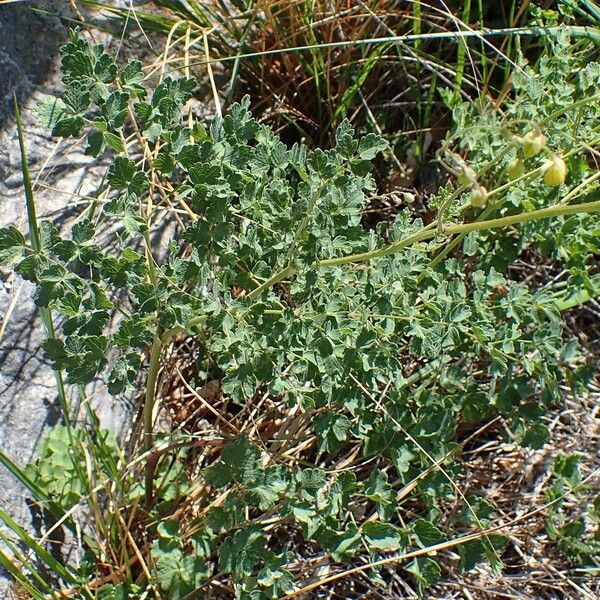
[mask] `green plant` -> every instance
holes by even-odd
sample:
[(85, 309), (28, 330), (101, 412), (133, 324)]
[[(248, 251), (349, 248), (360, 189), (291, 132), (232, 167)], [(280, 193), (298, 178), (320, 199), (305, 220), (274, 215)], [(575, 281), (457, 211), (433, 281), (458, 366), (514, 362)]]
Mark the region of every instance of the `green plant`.
[[(553, 476), (552, 481), (546, 492), (546, 498), (552, 505), (546, 528), (549, 538), (557, 543), (560, 549), (570, 561), (576, 565), (592, 567), (596, 566), (595, 560), (600, 553), (600, 530), (598, 525), (600, 520), (600, 496), (594, 496), (594, 488), (584, 484), (580, 472), (580, 458), (576, 455), (566, 455), (559, 454), (555, 458), (552, 472)], [(567, 502), (566, 495), (574, 498), (575, 502)]]
[[(140, 29), (164, 34), (168, 44), (164, 58), (153, 67), (186, 70), (219, 61), (228, 81), (221, 93), (227, 106), (249, 93), (252, 111), (260, 121), (268, 124), (288, 142), (303, 140), (310, 147), (331, 147), (335, 142), (335, 129), (345, 117), (360, 131), (380, 132), (393, 143), (386, 153), (385, 165), (377, 172), (378, 179), (387, 179), (390, 164), (397, 173), (394, 180), (408, 185), (419, 179), (419, 169), (424, 166), (447, 129), (447, 112), (437, 90), (448, 88), (456, 101), (503, 90), (512, 71), (515, 50), (514, 35), (526, 34), (525, 44), (530, 54), (539, 53), (539, 39), (550, 32), (528, 30), (529, 13), (513, 1), (497, 5), (489, 2), (433, 2), (359, 1), (241, 0), (228, 4), (219, 0), (199, 1), (157, 0), (153, 7), (117, 7), (100, 0), (80, 0), (80, 4), (98, 9), (134, 35)], [(593, 10), (580, 6), (577, 15), (581, 23), (595, 23)], [(479, 32), (492, 30), (489, 39)]]
[[(336, 129), (334, 149), (309, 151), (302, 145), (285, 146), (272, 130), (251, 117), (248, 98), (205, 127), (181, 113), (197, 84), (193, 78), (163, 78), (148, 95), (140, 63), (133, 60), (120, 70), (105, 50), (73, 35), (62, 51), (64, 96), (45, 100), (37, 112), (58, 137), (87, 135), (87, 151), (95, 157), (108, 148), (115, 152), (104, 188), (65, 237), (49, 221), (39, 224), (39, 244), (12, 227), (0, 230), (0, 258), (36, 286), (35, 303), (61, 326), (44, 344), (45, 354), (57, 372), (81, 387), (103, 374), (114, 396), (136, 385), (145, 371), (143, 431), (132, 455), (120, 458), (89, 412), (89, 430), (73, 428), (69, 407), (65, 406), (66, 429), (55, 432), (35, 467), (24, 472), (11, 468), (43, 503), (74, 524), (72, 508), (78, 494), (95, 518), (82, 523), (88, 553), (80, 565), (53, 565), (72, 595), (88, 598), (140, 597), (191, 598), (209, 588), (230, 597), (259, 599), (298, 595), (320, 584), (305, 582), (318, 565), (364, 561), (351, 571), (371, 570), (373, 582), (385, 583), (384, 564), (399, 563), (421, 591), (442, 573), (431, 552), (459, 545), (465, 569), (486, 558), (498, 569), (505, 540), (490, 523), (491, 508), (482, 500), (465, 497), (455, 480), (461, 470), (459, 427), (483, 423), (493, 415), (502, 415), (512, 436), (533, 447), (542, 446), (548, 435), (540, 419), (546, 407), (561, 397), (559, 382), (583, 380), (586, 366), (573, 344), (563, 342), (559, 308), (581, 294), (582, 282), (594, 282), (600, 204), (590, 158), (598, 141), (597, 64), (587, 64), (561, 35), (559, 50), (542, 62), (538, 75), (549, 80), (533, 105), (518, 96), (535, 93), (538, 74), (524, 70), (503, 118), (481, 103), (481, 114), (447, 96), (458, 125), (439, 155), (454, 172), (467, 163), (487, 189), (487, 208), (471, 207), (469, 182), (456, 186), (451, 179), (430, 202), (438, 217), (426, 225), (407, 210), (371, 231), (362, 225), (362, 214), (376, 188), (369, 170), (386, 143), (373, 133), (358, 138), (347, 120)], [(208, 425), (192, 430), (155, 431), (158, 375), (164, 350), (181, 336), (197, 338), (205, 353), (202, 378), (218, 380), (225, 399)], [(526, 161), (526, 173), (506, 183), (506, 168), (520, 152), (525, 119), (544, 128), (548, 148), (569, 162), (569, 177), (561, 187), (543, 187), (541, 165)], [(551, 256), (568, 274), (562, 286), (531, 287), (511, 277), (510, 264), (524, 251), (542, 250), (551, 244)], [(15, 550), (12, 560), (2, 551), (0, 558), (37, 599), (46, 591), (33, 565)], [(179, 227), (166, 248), (154, 246), (153, 236), (167, 214)], [(444, 510), (449, 501), (460, 505), (464, 518), (451, 520)], [(98, 242), (98, 232), (108, 230), (114, 242), (108, 250)], [(49, 557), (32, 538), (28, 545), (43, 562)], [(50, 474), (66, 461), (71, 463), (58, 480)], [(44, 474), (37, 490), (31, 474)], [(201, 402), (200, 386), (188, 385)], [(340, 580), (342, 571), (321, 580)]]

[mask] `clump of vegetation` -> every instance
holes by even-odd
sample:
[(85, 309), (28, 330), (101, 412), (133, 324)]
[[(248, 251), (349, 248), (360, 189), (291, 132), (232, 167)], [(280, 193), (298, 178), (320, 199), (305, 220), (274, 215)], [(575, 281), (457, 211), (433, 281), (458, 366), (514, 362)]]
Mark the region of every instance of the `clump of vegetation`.
[[(448, 128), (448, 111), (441, 96), (445, 92), (456, 100), (468, 100), (480, 94), (504, 94), (516, 55), (515, 34), (526, 33), (522, 43), (530, 57), (539, 54), (541, 32), (532, 34), (527, 28), (530, 13), (515, 2), (399, 2), (391, 0), (348, 2), (344, 0), (306, 2), (273, 0), (256, 0), (225, 3), (219, 0), (199, 1), (162, 0), (140, 7), (107, 6), (102, 0), (80, 0), (81, 5), (99, 8), (134, 35), (141, 29), (167, 36), (168, 68), (176, 71), (218, 62), (223, 83), (221, 95), (227, 108), (248, 93), (253, 114), (276, 131), (287, 144), (302, 140), (309, 147), (333, 147), (336, 127), (346, 118), (359, 132), (375, 132), (392, 142), (376, 178), (387, 179), (390, 165), (393, 170), (391, 186), (400, 182), (409, 187), (414, 183), (431, 184), (427, 168), (422, 178), (419, 170), (427, 164)], [(581, 5), (577, 14), (581, 24), (598, 24), (598, 15), (591, 6)], [(478, 31), (494, 27), (495, 34), (485, 39)]]
[[(428, 216), (406, 209), (368, 229), (362, 215), (377, 192), (371, 163), (388, 144), (374, 132), (358, 136), (348, 120), (340, 121), (331, 149), (286, 146), (270, 127), (252, 117), (248, 97), (206, 127), (183, 110), (198, 83), (191, 77), (163, 77), (149, 92), (140, 61), (132, 61), (120, 69), (101, 45), (92, 46), (74, 32), (62, 50), (63, 96), (44, 100), (37, 112), (57, 137), (86, 137), (88, 154), (114, 153), (104, 188), (65, 237), (50, 221), (36, 222), (34, 198), (28, 185), (29, 241), (14, 226), (0, 230), (0, 258), (37, 286), (34, 297), (47, 327), (46, 356), (56, 371), (65, 424), (51, 433), (36, 463), (23, 470), (1, 457), (60, 526), (72, 530), (84, 550), (78, 563), (59, 560), (2, 512), (1, 517), (32, 552), (26, 554), (10, 542), (0, 561), (35, 599), (60, 590), (77, 598), (192, 598), (210, 591), (217, 597), (255, 600), (298, 596), (329, 584), (352, 596), (363, 585), (349, 576), (368, 573), (370, 585), (390, 585), (397, 566), (420, 593), (442, 575), (436, 553), (456, 547), (464, 571), (485, 560), (498, 572), (507, 539), (492, 503), (457, 486), (463, 446), (500, 418), (514, 441), (539, 449), (549, 437), (541, 416), (562, 394), (560, 383), (584, 389), (591, 371), (574, 343), (564, 340), (560, 312), (598, 294), (597, 156), (600, 67), (563, 31), (535, 70), (520, 56), (512, 96), (499, 108), (485, 100), (461, 104), (452, 92), (445, 97), (455, 124), (438, 154), (448, 180), (428, 203)], [(126, 453), (101, 429), (87, 400), (84, 386), (100, 376), (116, 397), (143, 385), (143, 416)], [(187, 377), (171, 365), (186, 391), (184, 404), (175, 407), (166, 430), (155, 425), (162, 398), (156, 381), (174, 343), (192, 343), (200, 352)], [(560, 273), (549, 285), (517, 279), (511, 267), (525, 251), (553, 264)], [(88, 415), (87, 423), (74, 422), (62, 376), (75, 386)], [(169, 224), (177, 231), (166, 248), (155, 246), (154, 233)], [(56, 582), (43, 577), (31, 553), (56, 573)], [(567, 459), (556, 464), (557, 482), (570, 477)], [(554, 485), (551, 500), (555, 505), (566, 492)], [(113, 237), (108, 247), (98, 241), (100, 231)], [(560, 531), (558, 511), (549, 532)]]

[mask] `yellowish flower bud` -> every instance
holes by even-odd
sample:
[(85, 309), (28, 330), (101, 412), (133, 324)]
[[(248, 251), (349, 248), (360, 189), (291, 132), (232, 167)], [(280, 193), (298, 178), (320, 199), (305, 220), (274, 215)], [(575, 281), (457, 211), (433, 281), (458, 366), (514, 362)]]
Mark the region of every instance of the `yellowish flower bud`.
[(510, 181), (512, 181), (519, 178), (523, 175), (525, 171), (525, 167), (524, 163), (521, 159), (517, 158), (510, 163), (507, 168), (507, 173)]
[(486, 205), (487, 201), (488, 191), (484, 186), (478, 185), (471, 191), (470, 196), (470, 203), (472, 207), (478, 208), (482, 208)]
[(523, 148), (523, 152), (526, 157), (533, 157), (538, 155), (546, 145), (547, 140), (544, 134), (537, 132), (530, 131), (525, 136), (522, 140)]
[(460, 175), (459, 173), (458, 181), (461, 186), (465, 186), (473, 184), (476, 182), (477, 176), (474, 170), (470, 167), (465, 165), (462, 169)]
[(550, 160), (546, 161), (543, 167), (544, 174), (543, 179), (544, 183), (549, 186), (556, 186), (561, 185), (565, 181), (568, 171), (566, 164), (560, 156), (555, 156)]

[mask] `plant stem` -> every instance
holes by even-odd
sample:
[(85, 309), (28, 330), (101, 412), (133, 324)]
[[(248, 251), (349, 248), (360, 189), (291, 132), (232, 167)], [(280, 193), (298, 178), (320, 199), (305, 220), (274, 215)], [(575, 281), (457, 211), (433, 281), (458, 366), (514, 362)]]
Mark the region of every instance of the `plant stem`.
[[(162, 342), (160, 333), (158, 327), (153, 340), (151, 350), (150, 361), (145, 396), (143, 419), (143, 425), (144, 429), (143, 436), (144, 451), (149, 452), (152, 450), (154, 441), (153, 430), (153, 412), (155, 400), (155, 394), (156, 384), (160, 362), (160, 356), (162, 348)], [(148, 456), (145, 463), (145, 496), (146, 508), (150, 507), (152, 503), (153, 489), (153, 480), (154, 470)]]
[[(248, 59), (276, 54), (294, 53), (307, 51), (315, 48), (326, 49), (365, 45), (409, 43), (413, 42), (453, 39), (457, 40), (468, 39), (488, 40), (487, 38), (508, 36), (549, 38), (555, 38), (561, 33), (568, 32), (572, 37), (600, 41), (600, 35), (595, 28), (583, 26), (562, 26), (547, 27), (513, 27), (490, 29), (435, 32), (399, 35), (329, 42), (307, 45), (294, 46), (283, 49), (279, 48), (220, 57), (211, 58), (210, 62), (224, 63), (242, 59)], [(191, 62), (189, 66), (200, 66), (205, 65), (206, 61)]]
[[(496, 229), (520, 223), (582, 213), (600, 212), (600, 201), (574, 205), (556, 205), (551, 207), (490, 220), (455, 225), (444, 227), (442, 234), (448, 235), (464, 234), (485, 229)], [(317, 261), (312, 267), (342, 266), (346, 264), (364, 262), (396, 253), (411, 245), (433, 238), (438, 235), (438, 231), (429, 227), (425, 227), (414, 234), (385, 247), (367, 252)], [(248, 295), (254, 300), (264, 291), (292, 274), (295, 270), (289, 265), (275, 274)]]
[(275, 274), (270, 278), (258, 287), (251, 292), (248, 297), (253, 300), (259, 297), (262, 292), (270, 288), (274, 285), (279, 282), (283, 279), (294, 273), (294, 269), (290, 264)]
[[(551, 207), (490, 220), (448, 226), (444, 228), (443, 233), (447, 235), (462, 234), (480, 230), (501, 228), (520, 223), (539, 220), (559, 216), (563, 216), (582, 213), (600, 212), (600, 201), (596, 201), (577, 205), (556, 205)], [(413, 244), (436, 237), (437, 231), (433, 230), (422, 230), (410, 236), (381, 249), (363, 253), (320, 261), (318, 266), (336, 266), (351, 263), (368, 261), (374, 258), (384, 257), (397, 252)]]

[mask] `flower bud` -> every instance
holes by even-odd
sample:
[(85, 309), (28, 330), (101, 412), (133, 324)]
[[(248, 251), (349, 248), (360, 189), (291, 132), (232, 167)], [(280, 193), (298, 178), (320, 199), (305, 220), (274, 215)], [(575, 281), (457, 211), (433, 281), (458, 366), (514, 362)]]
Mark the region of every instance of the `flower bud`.
[(553, 158), (547, 161), (543, 166), (543, 170), (544, 174), (543, 179), (544, 183), (548, 186), (556, 186), (561, 185), (565, 181), (568, 171), (567, 167), (563, 159), (559, 156), (554, 156)]
[(524, 174), (525, 170), (525, 166), (522, 160), (517, 158), (508, 165), (507, 169), (507, 173), (510, 181), (520, 178)]
[(482, 208), (486, 205), (487, 201), (488, 191), (484, 186), (478, 185), (471, 191), (470, 196), (470, 203), (472, 207), (478, 208)]
[(526, 134), (522, 140), (523, 148), (523, 152), (526, 157), (534, 157), (538, 155), (546, 145), (546, 138), (544, 134), (537, 132), (538, 133), (531, 131)]

